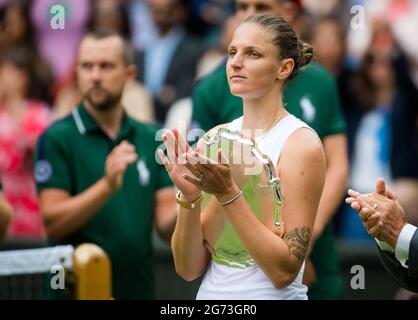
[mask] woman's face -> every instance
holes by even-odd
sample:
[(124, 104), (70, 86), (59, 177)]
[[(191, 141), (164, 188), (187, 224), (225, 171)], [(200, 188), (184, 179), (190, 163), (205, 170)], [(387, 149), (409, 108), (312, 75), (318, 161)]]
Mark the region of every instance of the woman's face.
[(321, 23), (315, 27), (312, 39), (312, 44), (315, 49), (315, 54), (318, 62), (328, 69), (329, 71), (334, 72), (336, 68), (338, 68), (341, 61), (344, 57), (345, 50), (344, 45), (344, 39), (341, 38), (337, 23), (326, 21)]
[(12, 47), (14, 45), (19, 45), (23, 41), (27, 27), (24, 19), (21, 7), (17, 5), (12, 5), (7, 9), (5, 19), (5, 23), (7, 31), (8, 41)]
[(122, 16), (119, 8), (117, 2), (106, 0), (101, 0), (96, 3), (96, 8), (94, 22), (94, 28), (109, 28), (114, 29), (118, 31), (122, 31)]
[(369, 60), (367, 72), (371, 80), (374, 84), (376, 86), (382, 87), (392, 85), (394, 80), (394, 73), (392, 64), (390, 56), (384, 54), (380, 54), (376, 53), (378, 54), (373, 54)]
[(277, 76), (281, 64), (278, 58), (278, 50), (273, 43), (273, 36), (272, 32), (254, 23), (244, 23), (238, 27), (234, 34), (233, 38), (228, 50), (227, 75), (229, 86), (232, 94), (247, 99), (258, 99), (265, 95), (277, 85), (279, 80)]
[(28, 76), (26, 72), (13, 64), (8, 62), (4, 62), (4, 63), (0, 65), (0, 85), (2, 89), (6, 91), (11, 95), (16, 95), (25, 96), (27, 88), (28, 80)]

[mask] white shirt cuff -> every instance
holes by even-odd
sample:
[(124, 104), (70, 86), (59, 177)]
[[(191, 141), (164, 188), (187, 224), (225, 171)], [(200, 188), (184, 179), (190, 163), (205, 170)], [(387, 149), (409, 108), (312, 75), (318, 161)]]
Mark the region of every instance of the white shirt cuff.
[(377, 243), (381, 250), (386, 251), (393, 253), (394, 253), (394, 251), (390, 245), (383, 241), (381, 241), (376, 238), (375, 239), (376, 243)]
[(401, 232), (398, 238), (396, 245), (395, 255), (397, 259), (401, 264), (403, 267), (408, 268), (407, 262), (409, 255), (409, 249), (411, 240), (417, 228), (417, 227), (414, 226), (410, 224), (406, 224), (401, 231)]

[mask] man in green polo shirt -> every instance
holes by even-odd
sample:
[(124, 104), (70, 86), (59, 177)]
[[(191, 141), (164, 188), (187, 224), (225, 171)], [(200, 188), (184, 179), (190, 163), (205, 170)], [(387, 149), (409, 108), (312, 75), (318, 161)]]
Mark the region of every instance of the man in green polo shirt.
[[(309, 287), (308, 295), (310, 299), (337, 299), (342, 297), (342, 280), (337, 253), (335, 246), (331, 220), (345, 193), (346, 183), (348, 172), (348, 162), (346, 150), (345, 124), (340, 111), (339, 99), (335, 80), (318, 64), (312, 63), (301, 70), (300, 74), (288, 84), (284, 92), (284, 100), (287, 111), (304, 121), (314, 129), (322, 139), (327, 159), (327, 172), (326, 181), (314, 226), (312, 239), (314, 243), (312, 252), (306, 264), (304, 281)], [(229, 90), (224, 64), (197, 84), (192, 95), (193, 103), (192, 128), (199, 128), (207, 131), (217, 125), (231, 121), (242, 116), (242, 100), (232, 95)], [(301, 12), (300, 1), (294, 0), (236, 0), (236, 15), (242, 19), (250, 15), (258, 13), (267, 13), (284, 17), (293, 27)], [(193, 129), (188, 137), (193, 140)]]
[(112, 275), (113, 297), (117, 299), (154, 299), (154, 277), (151, 239), (154, 221), (157, 232), (168, 241), (171, 237), (176, 217), (175, 191), (163, 166), (157, 164), (155, 156), (156, 149), (160, 143), (156, 138), (156, 128), (135, 121), (124, 112), (120, 102), (124, 86), (128, 81), (135, 78), (135, 68), (132, 63), (133, 55), (125, 41), (115, 33), (105, 30), (99, 30), (85, 36), (80, 45), (77, 68), (78, 85), (83, 98), (81, 103), (71, 114), (50, 126), (39, 139), (36, 153), (35, 174), (42, 212), (48, 237), (56, 243), (77, 245), (88, 241), (99, 245), (109, 255), (112, 265)]
[(12, 216), (12, 209), (8, 202), (7, 201), (2, 191), (2, 185), (0, 181), (0, 240), (2, 240), (5, 235)]

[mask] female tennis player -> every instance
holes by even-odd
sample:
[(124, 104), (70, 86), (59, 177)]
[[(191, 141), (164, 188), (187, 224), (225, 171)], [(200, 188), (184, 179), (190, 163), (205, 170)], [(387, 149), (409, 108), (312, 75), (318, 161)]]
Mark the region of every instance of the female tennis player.
[[(202, 147), (204, 143), (200, 139), (196, 152), (191, 149), (177, 131), (169, 131), (163, 135), (168, 157), (160, 149), (159, 154), (171, 178), (179, 190), (178, 199), (180, 211), (172, 241), (172, 248), (177, 273), (185, 279), (191, 281), (206, 271), (196, 299), (307, 299), (307, 288), (302, 283), (305, 256), (309, 248), (313, 226), (324, 183), (326, 167), (322, 144), (316, 133), (304, 123), (286, 111), (282, 101), (283, 88), (290, 79), (297, 75), (299, 68), (311, 61), (312, 47), (299, 41), (293, 29), (281, 18), (265, 15), (255, 15), (247, 18), (237, 29), (230, 45), (227, 66), (228, 83), (232, 94), (242, 98), (244, 116), (210, 131), (209, 136), (221, 127), (233, 131), (245, 132), (256, 142), (258, 149), (270, 158), (281, 181), (281, 189), (284, 199), (281, 209), (281, 218), (284, 223), (284, 234), (277, 233), (271, 223), (272, 219), (260, 219), (231, 175), (231, 165), (225, 163), (220, 149), (216, 161), (205, 157)], [(228, 222), (251, 258), (247, 264), (236, 263), (239, 257), (231, 256), (228, 262), (219, 259), (217, 245), (223, 229)], [(204, 193), (214, 195), (202, 211), (200, 203)], [(227, 250), (228, 242), (224, 240), (222, 250)]]

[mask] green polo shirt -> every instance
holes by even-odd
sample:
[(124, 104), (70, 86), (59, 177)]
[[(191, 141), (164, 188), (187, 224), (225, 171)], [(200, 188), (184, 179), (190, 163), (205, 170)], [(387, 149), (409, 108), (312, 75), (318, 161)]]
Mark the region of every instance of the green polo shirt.
[(47, 129), (38, 141), (36, 153), (35, 174), (38, 192), (50, 188), (56, 188), (64, 190), (73, 196), (80, 194), (104, 176), (106, 158), (115, 146), (125, 139), (134, 146), (138, 155), (138, 160), (127, 168), (122, 185), (88, 223), (76, 232), (63, 239), (60, 243), (76, 245), (88, 242), (96, 243), (109, 255), (112, 265), (112, 276), (113, 296), (117, 299), (154, 299), (154, 262), (152, 252), (153, 211), (155, 191), (172, 185), (172, 184), (163, 166), (156, 163), (155, 152), (161, 142), (156, 139), (157, 129), (134, 120), (125, 114), (119, 134), (114, 141), (107, 137), (82, 104), (67, 117), (55, 123)]
[[(316, 131), (321, 139), (331, 135), (345, 133), (345, 123), (340, 108), (339, 96), (335, 79), (322, 67), (316, 63), (311, 63), (301, 69), (299, 75), (290, 81), (284, 89), (284, 102), (286, 110), (306, 123)], [(192, 128), (200, 128), (206, 132), (217, 125), (230, 122), (242, 115), (242, 99), (231, 95), (226, 76), (225, 64), (222, 64), (211, 74), (199, 82), (194, 89), (192, 96), (193, 102)], [(315, 244), (311, 257), (316, 270), (317, 280), (314, 286), (309, 290), (308, 295), (310, 299), (336, 299), (341, 297), (343, 286), (331, 222)]]

